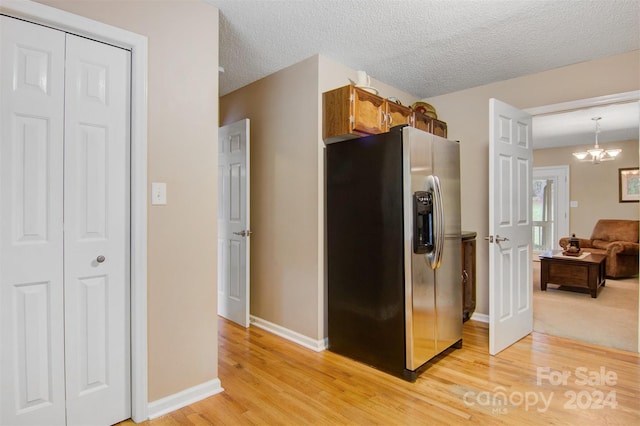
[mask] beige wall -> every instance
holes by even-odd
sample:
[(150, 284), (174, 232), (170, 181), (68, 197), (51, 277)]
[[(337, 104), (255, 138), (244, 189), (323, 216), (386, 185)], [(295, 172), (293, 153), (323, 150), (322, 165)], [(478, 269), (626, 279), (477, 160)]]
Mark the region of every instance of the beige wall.
[(488, 235), (488, 192), (489, 172), (488, 167), (489, 99), (494, 97), (522, 109), (636, 90), (640, 89), (640, 51), (627, 53), (504, 81), (427, 99), (437, 110), (439, 117), (448, 123), (448, 138), (461, 141), (462, 193), (462, 225), (464, 230), (477, 231), (479, 240), (477, 247), (477, 305), (476, 312), (488, 315), (488, 276), (489, 272), (488, 247), (483, 238)]
[[(356, 71), (322, 56), (316, 55), (222, 97), (220, 101), (220, 123), (225, 125), (246, 117), (251, 120), (251, 228), (254, 232), (251, 242), (251, 315), (258, 317), (318, 341), (326, 337), (326, 293), (324, 253), (324, 146), (322, 139), (322, 92), (348, 84), (350, 79), (356, 80)], [(396, 96), (405, 106), (419, 100), (410, 94), (400, 91), (373, 78), (372, 85), (380, 90), (380, 96)]]
[[(321, 95), (323, 92), (350, 84), (350, 80), (355, 81), (357, 78), (357, 71), (333, 60), (327, 57), (320, 55), (319, 64), (320, 68), (319, 77), (320, 102), (319, 107), (321, 107), (322, 100)], [(371, 86), (375, 88), (379, 91), (379, 96), (386, 98), (391, 97), (396, 97), (404, 105), (409, 105), (409, 106), (420, 99), (409, 93), (397, 89), (375, 78), (375, 76), (371, 76)], [(320, 125), (322, 115), (320, 110)]]
[(314, 339), (320, 339), (319, 331), (318, 256), (318, 222), (317, 101), (318, 57), (312, 57), (233, 92), (220, 99), (220, 121), (222, 126), (244, 118), (250, 118), (251, 134), (251, 230), (251, 314)]
[(148, 206), (148, 366), (149, 400), (153, 401), (207, 381), (217, 378), (217, 290), (217, 248), (216, 243), (217, 187), (218, 53), (218, 9), (197, 0), (169, 1), (79, 1), (39, 0), (45, 4), (137, 33), (148, 37), (148, 182), (167, 182), (168, 202), (166, 206)]
[[(320, 127), (319, 132), (319, 141), (324, 145), (321, 138), (322, 134), (321, 130), (322, 120), (322, 93), (351, 83), (349, 80), (355, 81), (357, 78), (357, 71), (320, 54), (319, 59), (319, 78), (318, 82), (319, 90), (319, 123)], [(371, 85), (379, 91), (379, 96), (386, 98), (391, 97), (395, 97), (404, 105), (411, 105), (420, 99), (409, 93), (397, 89), (375, 78), (375, 76), (371, 76)]]
[(590, 149), (593, 145), (552, 148), (534, 150), (534, 167), (569, 165), (570, 200), (578, 202), (578, 207), (570, 208), (569, 231), (582, 238), (589, 238), (597, 219), (640, 219), (638, 203), (620, 203), (618, 191), (618, 168), (639, 167), (639, 146), (637, 140), (611, 143), (601, 145), (606, 149), (619, 147), (622, 151), (615, 161), (603, 162), (597, 165), (587, 162), (580, 162), (572, 156), (572, 152)]

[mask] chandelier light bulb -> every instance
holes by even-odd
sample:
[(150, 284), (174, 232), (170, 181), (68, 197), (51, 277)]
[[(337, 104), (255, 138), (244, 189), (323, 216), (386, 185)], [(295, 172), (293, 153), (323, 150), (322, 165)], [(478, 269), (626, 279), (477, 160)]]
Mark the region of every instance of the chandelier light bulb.
[(606, 150), (606, 154), (611, 157), (614, 158), (619, 154), (621, 153), (621, 149), (612, 149), (610, 150)]
[(573, 154), (576, 158), (580, 160), (584, 160), (587, 157), (588, 153), (586, 152), (574, 152)]

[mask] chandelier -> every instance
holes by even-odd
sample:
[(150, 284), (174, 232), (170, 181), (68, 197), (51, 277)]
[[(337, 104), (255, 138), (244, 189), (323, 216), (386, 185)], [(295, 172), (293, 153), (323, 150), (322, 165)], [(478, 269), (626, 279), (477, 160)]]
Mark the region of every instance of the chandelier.
[(581, 152), (574, 152), (573, 154), (578, 160), (591, 162), (594, 164), (598, 164), (603, 161), (607, 161), (614, 160), (621, 151), (621, 149), (611, 149), (605, 150), (599, 147), (598, 140), (598, 134), (600, 133), (600, 129), (599, 120), (601, 120), (601, 117), (595, 117), (590, 120), (595, 121), (595, 144), (594, 148)]

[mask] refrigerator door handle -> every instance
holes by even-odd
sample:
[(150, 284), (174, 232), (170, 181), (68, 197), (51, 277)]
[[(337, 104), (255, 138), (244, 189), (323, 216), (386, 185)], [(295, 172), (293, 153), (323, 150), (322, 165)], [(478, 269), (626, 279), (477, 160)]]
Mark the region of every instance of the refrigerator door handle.
[(434, 198), (434, 220), (436, 229), (435, 236), (436, 258), (435, 269), (439, 268), (441, 264), (444, 249), (445, 235), (445, 225), (444, 221), (445, 219), (443, 201), (442, 192), (439, 177), (434, 176), (435, 187)]
[(433, 239), (434, 247), (433, 251), (426, 255), (430, 266), (434, 270), (439, 268), (441, 264), (445, 236), (444, 217), (441, 188), (439, 178), (436, 176), (431, 175), (427, 177), (427, 191), (432, 192), (433, 206), (433, 221), (434, 235)]

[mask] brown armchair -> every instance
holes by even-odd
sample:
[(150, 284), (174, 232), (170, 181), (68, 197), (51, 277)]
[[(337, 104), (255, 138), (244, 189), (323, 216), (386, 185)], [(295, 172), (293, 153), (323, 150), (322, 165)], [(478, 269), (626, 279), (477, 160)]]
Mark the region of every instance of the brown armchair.
[[(588, 252), (606, 255), (606, 276), (616, 278), (632, 276), (638, 274), (639, 270), (639, 221), (635, 220), (607, 219), (601, 219), (596, 224), (594, 228), (590, 239), (579, 238), (579, 244), (581, 249)], [(568, 236), (560, 239), (559, 244), (564, 249), (568, 246), (569, 240)]]

